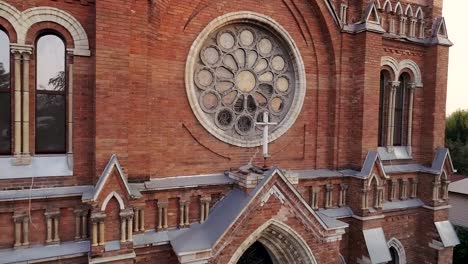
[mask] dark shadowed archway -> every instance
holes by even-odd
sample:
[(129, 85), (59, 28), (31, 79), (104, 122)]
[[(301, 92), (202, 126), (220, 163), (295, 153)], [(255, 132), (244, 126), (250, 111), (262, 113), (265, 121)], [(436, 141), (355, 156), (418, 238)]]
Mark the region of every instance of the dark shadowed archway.
[[(246, 239), (237, 250), (231, 258), (229, 264), (249, 263), (268, 264), (266, 263), (277, 264), (315, 264), (317, 263), (310, 248), (300, 235), (287, 225), (281, 222), (274, 220), (270, 220), (261, 226)], [(259, 262), (240, 262), (245, 260), (250, 257), (255, 257)]]
[(273, 264), (273, 262), (267, 250), (261, 243), (257, 241), (248, 248), (241, 257), (237, 263), (240, 264)]

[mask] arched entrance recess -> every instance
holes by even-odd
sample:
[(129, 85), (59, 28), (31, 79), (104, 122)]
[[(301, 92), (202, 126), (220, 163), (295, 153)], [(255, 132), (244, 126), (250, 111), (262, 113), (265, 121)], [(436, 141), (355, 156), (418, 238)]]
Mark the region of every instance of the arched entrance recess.
[(254, 243), (259, 242), (266, 249), (274, 264), (287, 264), (292, 263), (315, 264), (317, 263), (310, 248), (301, 236), (295, 231), (284, 223), (274, 220), (270, 220), (257, 229), (250, 237), (245, 240), (232, 256), (229, 262), (231, 264), (236, 264), (244, 254)]

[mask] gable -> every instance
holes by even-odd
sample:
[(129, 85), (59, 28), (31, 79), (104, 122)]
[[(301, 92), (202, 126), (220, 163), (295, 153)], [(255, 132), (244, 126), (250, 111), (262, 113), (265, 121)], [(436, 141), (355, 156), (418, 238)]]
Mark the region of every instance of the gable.
[(129, 199), (141, 197), (141, 194), (137, 191), (131, 189), (128, 183), (127, 178), (118, 160), (116, 155), (113, 155), (106, 166), (98, 180), (94, 188), (92, 193), (89, 194), (89, 197), (82, 199), (86, 202), (96, 202), (104, 208), (106, 203), (114, 196), (119, 202), (121, 208), (123, 203), (124, 205)]
[(240, 232), (246, 227), (245, 222), (254, 217), (263, 216), (267, 217), (268, 219), (285, 220), (292, 217), (306, 227), (309, 232), (313, 233), (315, 238), (320, 241), (329, 241), (338, 239), (344, 231), (347, 224), (337, 220), (319, 217), (304, 200), (298, 192), (287, 179), (279, 169), (273, 169), (265, 173), (264, 179), (258, 184), (256, 188), (249, 193), (239, 189), (235, 188), (229, 193), (213, 208), (209, 218), (201, 225), (194, 226), (186, 232), (171, 240), (172, 247), (178, 256), (182, 256), (188, 254), (188, 252), (200, 252), (211, 251), (223, 244), (235, 233)]

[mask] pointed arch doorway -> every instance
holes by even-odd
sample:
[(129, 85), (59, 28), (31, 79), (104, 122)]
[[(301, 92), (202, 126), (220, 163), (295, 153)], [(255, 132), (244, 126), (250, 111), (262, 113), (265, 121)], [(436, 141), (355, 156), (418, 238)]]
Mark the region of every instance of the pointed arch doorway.
[[(244, 241), (232, 256), (228, 264), (243, 264), (247, 263), (268, 264), (317, 264), (311, 250), (304, 239), (294, 230), (284, 223), (274, 220), (270, 220), (261, 226)], [(247, 260), (255, 258), (258, 262), (244, 262)]]
[(273, 264), (273, 261), (267, 249), (259, 242), (257, 241), (253, 244), (246, 250), (237, 263), (240, 264)]

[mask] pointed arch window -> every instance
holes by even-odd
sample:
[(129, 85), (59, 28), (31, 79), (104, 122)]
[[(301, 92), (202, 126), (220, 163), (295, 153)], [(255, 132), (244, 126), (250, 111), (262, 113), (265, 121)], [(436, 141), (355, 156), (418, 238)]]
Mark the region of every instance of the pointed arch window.
[(410, 77), (408, 73), (403, 73), (399, 78), (400, 84), (396, 90), (395, 101), (394, 123), (393, 146), (406, 146), (408, 142), (408, 110), (410, 82)]
[(9, 37), (5, 31), (0, 28), (0, 155), (5, 154), (11, 154), (11, 106), (12, 108), (11, 99), (10, 71), (10, 42)]
[(380, 86), (379, 109), (379, 121), (378, 146), (386, 146), (386, 141), (388, 129), (388, 122), (389, 104), (390, 90), (388, 86), (390, 79), (390, 75), (388, 71), (382, 70), (380, 77)]
[(38, 38), (36, 48), (37, 52), (36, 69), (36, 118), (35, 122), (36, 144), (36, 153), (40, 154), (61, 153), (66, 153), (66, 92), (67, 88), (66, 81), (66, 55), (65, 42), (58, 35), (52, 34), (44, 34)]

